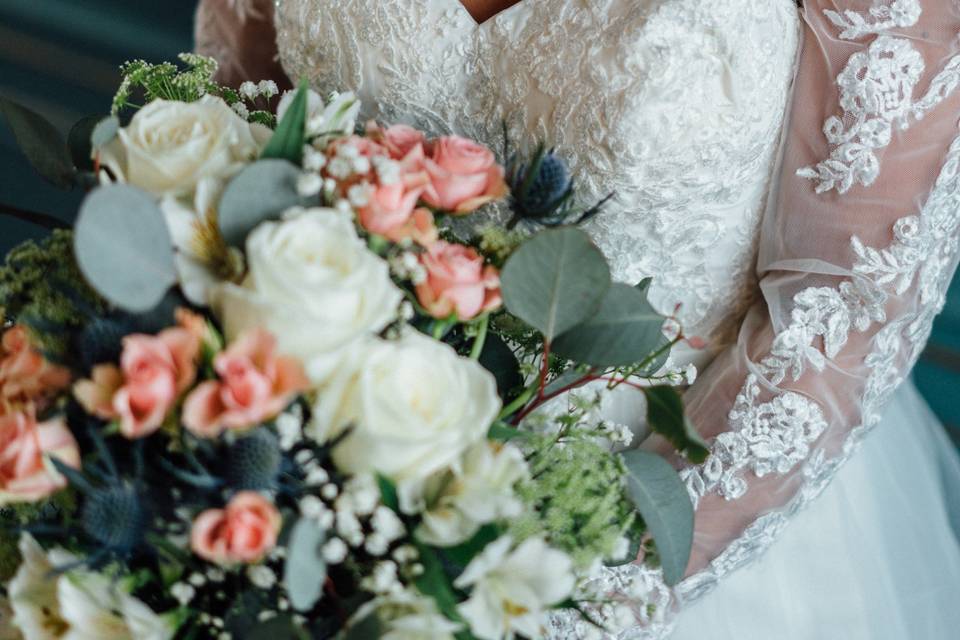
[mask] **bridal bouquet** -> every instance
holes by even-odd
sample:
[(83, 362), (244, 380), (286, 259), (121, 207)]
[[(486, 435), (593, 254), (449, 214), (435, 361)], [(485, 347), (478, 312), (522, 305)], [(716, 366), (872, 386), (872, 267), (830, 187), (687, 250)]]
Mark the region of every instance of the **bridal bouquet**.
[[(681, 579), (692, 542), (692, 508), (672, 466), (652, 453), (622, 450), (632, 434), (599, 416), (596, 388), (632, 385), (647, 393), (650, 425), (690, 458), (702, 459), (706, 449), (686, 422), (675, 386), (684, 376), (662, 370), (680, 329), (652, 310), (640, 285), (612, 283), (605, 259), (575, 223), (596, 209), (578, 214), (573, 183), (561, 158), (543, 149), (500, 165), (490, 149), (455, 136), (432, 139), (407, 126), (354, 125), (360, 106), (350, 93), (323, 98), (304, 87), (279, 97), (273, 83), (247, 83), (237, 92), (214, 84), (211, 60), (185, 55), (186, 67), (129, 63), (111, 116), (81, 120), (65, 141), (41, 116), (5, 99), (0, 108), (30, 162), (55, 185), (88, 190), (75, 225), (13, 250), (0, 271), (0, 579), (5, 637), (46, 638), (538, 638), (552, 610), (574, 610), (591, 621), (600, 607), (645, 607), (645, 603), (611, 603), (589, 585), (603, 565), (637, 561), (661, 566), (669, 583)], [(461, 240), (444, 223), (493, 206), (508, 207), (515, 218), (507, 228), (483, 227)], [(50, 218), (14, 210), (21, 217), (55, 227)]]

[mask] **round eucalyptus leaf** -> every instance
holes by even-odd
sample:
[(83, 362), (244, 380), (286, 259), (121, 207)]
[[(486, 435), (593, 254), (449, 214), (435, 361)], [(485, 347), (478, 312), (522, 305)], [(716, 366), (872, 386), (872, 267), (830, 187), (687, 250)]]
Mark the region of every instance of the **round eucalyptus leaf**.
[(55, 126), (42, 116), (11, 100), (0, 97), (0, 112), (12, 130), (15, 140), (32, 166), (45, 180), (62, 189), (69, 189), (74, 185), (75, 170), (67, 144)]
[(675, 469), (663, 458), (653, 453), (640, 450), (633, 450), (621, 454), (627, 473), (627, 492), (636, 506), (656, 544), (666, 583), (671, 586), (677, 584), (684, 576), (691, 552), (694, 526), (694, 510), (685, 486)]
[(644, 291), (622, 283), (614, 283), (608, 290), (597, 312), (580, 324), (559, 336), (553, 344), (554, 351), (576, 362), (600, 367), (625, 366), (644, 361), (659, 347), (663, 345), (662, 327), (664, 320), (651, 306)]
[(73, 125), (69, 133), (67, 142), (75, 168), (91, 173), (94, 169), (92, 157), (91, 134), (103, 116), (91, 115), (83, 118)]
[(74, 243), (75, 255), (82, 273), (94, 289), (112, 303), (130, 312), (144, 312), (154, 308), (177, 279), (173, 247), (162, 213), (152, 196), (132, 186), (117, 184), (97, 188), (87, 197), (81, 206), (75, 228)]
[(226, 241), (233, 246), (242, 247), (248, 234), (262, 222), (279, 218), (282, 213), (291, 207), (305, 204), (297, 192), (297, 181), (301, 172), (296, 166), (286, 160), (276, 159), (265, 159), (252, 164), (239, 173), (227, 186), (221, 198), (218, 213), (220, 229)]
[(321, 554), (321, 547), (326, 540), (326, 533), (318, 524), (307, 518), (301, 518), (294, 525), (290, 534), (284, 570), (284, 583), (294, 610), (309, 611), (320, 598), (327, 575), (327, 568)]
[(584, 321), (597, 312), (611, 283), (609, 267), (603, 255), (584, 232), (571, 226), (539, 232), (522, 245), (508, 260), (501, 275), (502, 291), (506, 309), (540, 331), (549, 341)]
[(111, 115), (98, 121), (92, 130), (90, 137), (90, 141), (91, 147), (95, 150), (99, 150), (115, 138), (119, 130), (120, 126), (119, 119), (115, 116)]

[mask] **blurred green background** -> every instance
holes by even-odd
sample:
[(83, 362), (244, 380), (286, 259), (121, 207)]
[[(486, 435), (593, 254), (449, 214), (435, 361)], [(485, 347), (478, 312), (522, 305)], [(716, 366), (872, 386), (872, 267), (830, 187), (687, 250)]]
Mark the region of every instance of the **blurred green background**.
[[(40, 111), (64, 132), (83, 116), (105, 112), (118, 82), (117, 65), (134, 57), (156, 62), (174, 59), (177, 53), (192, 49), (192, 19), (197, 0), (0, 0), (0, 93)], [(931, 343), (914, 374), (918, 385), (959, 442), (960, 438), (960, 287), (960, 280), (954, 282), (949, 304), (936, 325)], [(0, 202), (21, 208), (52, 213), (65, 220), (73, 219), (81, 194), (59, 192), (37, 178), (22, 160), (6, 127), (0, 125)], [(19, 241), (40, 233), (35, 228), (4, 218), (0, 222), (0, 256)]]

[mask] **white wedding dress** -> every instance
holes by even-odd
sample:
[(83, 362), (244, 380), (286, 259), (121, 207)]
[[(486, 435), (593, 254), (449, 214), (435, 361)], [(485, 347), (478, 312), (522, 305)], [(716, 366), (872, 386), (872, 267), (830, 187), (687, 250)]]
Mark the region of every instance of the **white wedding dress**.
[[(504, 121), (516, 146), (545, 140), (572, 162), (585, 203), (615, 191), (617, 197), (589, 229), (623, 282), (654, 276), (650, 299), (664, 314), (676, 313), (688, 334), (706, 338), (709, 349), (677, 353), (677, 364), (696, 362), (703, 374), (686, 395), (692, 421), (711, 442), (713, 456), (699, 468), (677, 460), (698, 512), (690, 576), (677, 587), (666, 588), (657, 572), (634, 566), (607, 571), (602, 579), (611, 596), (653, 603), (620, 624), (618, 638), (937, 640), (960, 637), (960, 463), (936, 420), (905, 378), (923, 347), (957, 262), (960, 215), (960, 91), (960, 10), (955, 0), (807, 0), (801, 10), (793, 0), (524, 0), (479, 26), (457, 0), (275, 0), (280, 57), (291, 78), (307, 77), (318, 91), (353, 90), (362, 98), (366, 117), (470, 136), (500, 149)], [(590, 628), (570, 617), (553, 620), (552, 638), (586, 638)], [(620, 398), (612, 410), (623, 415), (632, 398)]]

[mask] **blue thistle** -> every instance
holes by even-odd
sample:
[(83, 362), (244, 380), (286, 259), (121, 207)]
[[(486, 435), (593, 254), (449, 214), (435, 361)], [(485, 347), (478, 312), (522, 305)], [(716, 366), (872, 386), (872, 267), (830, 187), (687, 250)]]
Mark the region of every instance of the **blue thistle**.
[(93, 491), (86, 497), (81, 514), (81, 521), (85, 533), (102, 544), (109, 550), (124, 553), (138, 547), (145, 535), (150, 517), (143, 498), (133, 485), (126, 483), (107, 486)]
[(261, 427), (235, 442), (230, 448), (228, 454), (227, 479), (231, 486), (239, 490), (264, 490), (274, 488), (280, 471), (283, 460), (278, 437), (269, 429)]
[(512, 161), (507, 178), (511, 188), (511, 207), (514, 213), (513, 225), (521, 219), (532, 220), (548, 226), (563, 224), (574, 192), (574, 183), (569, 169), (565, 161), (552, 150), (548, 151), (541, 144), (529, 162), (519, 163)]

